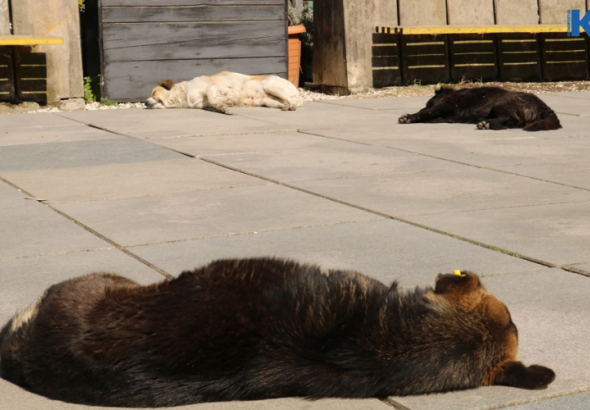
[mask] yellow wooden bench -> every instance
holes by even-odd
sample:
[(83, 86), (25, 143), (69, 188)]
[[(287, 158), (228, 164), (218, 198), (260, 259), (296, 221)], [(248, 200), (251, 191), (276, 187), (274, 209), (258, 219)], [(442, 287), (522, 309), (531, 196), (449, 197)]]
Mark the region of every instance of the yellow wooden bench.
[(60, 45), (64, 43), (63, 38), (61, 38), (50, 36), (19, 35), (18, 35), (5, 35), (0, 37), (0, 46), (24, 46), (47, 45)]
[(586, 34), (576, 37), (567, 37), (567, 27), (559, 25), (505, 26), (416, 26), (385, 28), (379, 26), (373, 34), (373, 82), (375, 87), (402, 84), (459, 81), (463, 79), (490, 81), (542, 81), (585, 80), (589, 78), (588, 54), (590, 45)]
[(64, 43), (63, 38), (51, 36), (21, 35), (2, 35), (0, 39), (0, 101), (10, 102), (33, 101), (46, 105), (47, 99), (47, 66), (45, 53), (30, 52), (30, 47), (40, 45), (60, 45)]

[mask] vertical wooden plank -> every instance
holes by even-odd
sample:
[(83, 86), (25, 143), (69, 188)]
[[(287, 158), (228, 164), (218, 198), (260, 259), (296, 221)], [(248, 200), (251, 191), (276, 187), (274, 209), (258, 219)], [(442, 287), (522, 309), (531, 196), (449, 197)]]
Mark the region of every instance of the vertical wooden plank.
[[(220, 71), (237, 71), (246, 74), (273, 74), (283, 77), (287, 77), (288, 63), (287, 1), (280, 0), (98, 0), (98, 10), (101, 77), (101, 97), (117, 101), (146, 98), (145, 91), (164, 79), (171, 78), (177, 81), (187, 80), (202, 75), (210, 75)], [(166, 72), (176, 74), (170, 77)], [(164, 69), (157, 73), (156, 68)]]
[(438, 25), (447, 25), (447, 17), (446, 0), (399, 0), (398, 5), (399, 3), (400, 26), (415, 26)]
[(405, 84), (411, 84), (415, 83), (428, 84), (443, 82), (449, 82), (451, 78), (448, 51), (448, 36), (444, 35), (401, 35), (401, 55), (402, 77)]
[(567, 25), (567, 10), (571, 10), (575, 9), (580, 10), (581, 16), (585, 14), (586, 8), (585, 0), (539, 0), (539, 6), (540, 24), (558, 24)]
[(584, 36), (576, 37), (568, 37), (566, 33), (547, 33), (541, 35), (541, 39), (543, 78), (546, 81), (572, 81), (587, 80), (589, 77), (587, 40)]
[(314, 2), (314, 16), (313, 79), (314, 83), (330, 86), (348, 88), (346, 64), (344, 14), (343, 0), (323, 0)]
[(538, 0), (494, 0), (495, 7), (496, 25), (535, 25), (539, 24)]
[(14, 47), (6, 46), (0, 46), (0, 101), (5, 102), (15, 101), (15, 82), (13, 65), (14, 67), (12, 48)]
[(472, 26), (485, 25), (494, 25), (494, 5), (493, 0), (447, 0), (448, 25), (468, 25)]
[(449, 51), (451, 75), (452, 81), (473, 80), (494, 81), (499, 79), (499, 72), (497, 62), (497, 53), (494, 35), (450, 35), (448, 40), (449, 42)]
[(373, 87), (377, 88), (398, 85), (402, 84), (400, 61), (399, 35), (388, 33), (373, 33), (372, 38), (373, 42), (372, 49), (372, 73)]
[(33, 101), (45, 105), (47, 104), (47, 81), (46, 76), (47, 72), (46, 67), (47, 58), (45, 53), (31, 53), (29, 47), (14, 47), (14, 55), (15, 85), (16, 101)]
[(538, 82), (542, 80), (542, 72), (539, 34), (522, 34), (498, 34), (497, 37), (500, 77), (502, 81), (533, 82)]

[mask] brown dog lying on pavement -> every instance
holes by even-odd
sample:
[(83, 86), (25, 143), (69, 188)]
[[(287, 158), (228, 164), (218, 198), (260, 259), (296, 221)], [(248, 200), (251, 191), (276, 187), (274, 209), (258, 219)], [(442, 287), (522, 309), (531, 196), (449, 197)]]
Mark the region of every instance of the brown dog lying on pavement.
[(477, 275), (466, 271), (438, 275), (435, 286), (398, 291), (396, 281), (389, 287), (357, 272), (342, 270), (322, 270), (314, 265), (304, 265), (288, 260), (261, 258), (215, 261), (203, 267), (182, 273), (178, 278), (145, 287), (114, 274), (98, 273), (72, 279), (50, 287), (36, 304), (13, 317), (0, 332), (0, 376), (31, 391), (54, 399), (90, 405), (135, 407), (173, 406), (199, 402), (262, 399), (295, 396), (314, 398), (333, 397), (362, 398), (442, 392), (492, 385), (502, 385), (541, 390), (554, 380), (554, 371), (542, 366), (526, 366), (517, 360), (518, 332), (505, 305), (484, 289)]
[(556, 113), (536, 96), (528, 93), (508, 91), (497, 87), (481, 87), (477, 88), (456, 90), (448, 88), (440, 88), (428, 102), (425, 108), (414, 114), (407, 114), (399, 118), (399, 122), (404, 124), (413, 123), (468, 123), (477, 124), (478, 129), (489, 129), (498, 130), (510, 128), (522, 128), (527, 131), (554, 130), (562, 127)]

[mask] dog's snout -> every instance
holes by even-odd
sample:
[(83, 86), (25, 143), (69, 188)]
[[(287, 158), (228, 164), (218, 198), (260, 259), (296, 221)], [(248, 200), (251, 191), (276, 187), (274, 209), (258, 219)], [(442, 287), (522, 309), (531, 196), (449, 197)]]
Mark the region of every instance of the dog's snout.
[(165, 108), (165, 106), (159, 101), (154, 98), (151, 97), (146, 100), (146, 104), (147, 108), (156, 109), (161, 108)]

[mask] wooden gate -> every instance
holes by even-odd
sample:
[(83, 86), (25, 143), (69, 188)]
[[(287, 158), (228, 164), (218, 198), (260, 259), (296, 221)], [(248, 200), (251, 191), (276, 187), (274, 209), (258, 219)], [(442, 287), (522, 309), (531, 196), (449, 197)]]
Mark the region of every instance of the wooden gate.
[(102, 67), (102, 96), (114, 101), (141, 101), (149, 97), (151, 91), (161, 80), (170, 79), (181, 81), (226, 70), (249, 74), (274, 74), (286, 78), (288, 65), (287, 46), (286, 0), (101, 0), (99, 9)]

